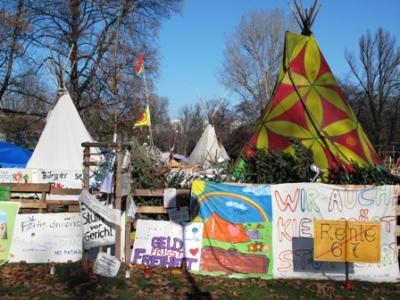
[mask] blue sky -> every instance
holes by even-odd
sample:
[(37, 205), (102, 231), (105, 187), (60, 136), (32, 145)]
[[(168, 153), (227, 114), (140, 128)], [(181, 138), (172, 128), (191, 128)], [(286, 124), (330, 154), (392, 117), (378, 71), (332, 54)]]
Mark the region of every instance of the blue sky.
[[(176, 118), (180, 109), (183, 105), (195, 103), (200, 99), (204, 101), (213, 98), (225, 97), (230, 100), (231, 104), (235, 104), (236, 97), (228, 91), (217, 80), (217, 69), (221, 67), (226, 38), (234, 32), (242, 17), (246, 13), (253, 10), (281, 8), (286, 12), (290, 13), (287, 0), (186, 0), (181, 15), (176, 15), (162, 24), (159, 39), (159, 51), (161, 63), (159, 76), (156, 86), (158, 95), (167, 97), (170, 101), (169, 114), (171, 118)], [(345, 76), (349, 70), (344, 55), (346, 49), (356, 54), (359, 37), (369, 29), (373, 34), (380, 26), (396, 37), (398, 47), (400, 43), (400, 0), (319, 0), (321, 8), (313, 27), (313, 32), (322, 51), (335, 75), (339, 77)], [(308, 8), (313, 0), (303, 0), (303, 5)]]

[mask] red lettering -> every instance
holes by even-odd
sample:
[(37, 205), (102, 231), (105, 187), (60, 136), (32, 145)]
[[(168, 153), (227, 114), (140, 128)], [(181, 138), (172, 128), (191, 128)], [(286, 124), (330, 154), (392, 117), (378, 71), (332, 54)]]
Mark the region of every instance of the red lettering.
[(278, 268), (277, 266), (277, 271), (280, 272), (286, 272), (293, 271), (293, 258), (292, 251), (290, 250), (286, 250), (282, 252), (281, 252), (278, 257), (280, 262)]
[(293, 197), (289, 194), (287, 195), (286, 196), (285, 200), (283, 201), (282, 197), (278, 191), (275, 191), (275, 198), (279, 209), (283, 212), (287, 210), (288, 207), (292, 212), (295, 212), (297, 208), (300, 196), (300, 189), (296, 189), (295, 193)]

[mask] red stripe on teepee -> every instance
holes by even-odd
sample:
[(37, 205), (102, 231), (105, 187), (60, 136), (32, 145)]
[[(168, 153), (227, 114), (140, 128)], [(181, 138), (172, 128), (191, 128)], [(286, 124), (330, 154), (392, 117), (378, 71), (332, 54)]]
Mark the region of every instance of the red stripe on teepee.
[(304, 60), (306, 46), (304, 46), (297, 56), (296, 57), (296, 58), (291, 61), (290, 66), (291, 71), (299, 74), (305, 77), (307, 77), (305, 69)]

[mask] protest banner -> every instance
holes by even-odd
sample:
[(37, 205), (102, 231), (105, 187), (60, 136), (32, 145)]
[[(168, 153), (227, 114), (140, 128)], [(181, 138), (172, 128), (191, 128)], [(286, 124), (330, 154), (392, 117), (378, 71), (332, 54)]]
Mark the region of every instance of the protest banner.
[(100, 216), (89, 209), (88, 209), (86, 205), (82, 204), (80, 206), (81, 212), (81, 216), (83, 224), (83, 243), (84, 249), (89, 249), (95, 247), (102, 246), (106, 246), (110, 245), (115, 244), (115, 229), (112, 225), (108, 223)]
[(272, 277), (273, 273), (272, 216), (272, 206), (271, 189), (269, 185), (238, 185), (222, 184), (206, 181), (197, 180), (192, 183), (191, 196), (191, 207), (194, 219), (204, 222), (204, 228), (200, 272), (215, 274), (224, 274), (237, 277)]
[(67, 170), (31, 169), (33, 180), (33, 182), (38, 183), (52, 183), (54, 188), (82, 188), (83, 184), (83, 175), (82, 170)]
[(81, 218), (79, 213), (49, 213), (47, 214), (25, 214), (17, 215), (15, 226), (15, 232), (12, 244), (10, 261), (15, 262), (40, 263), (78, 261), (82, 258), (82, 225)]
[(79, 197), (79, 201), (87, 206), (88, 209), (99, 215), (107, 221), (113, 224), (119, 224), (120, 222), (120, 214), (121, 214), (119, 210), (111, 208), (105, 205), (94, 197), (85, 189), (83, 189)]
[[(347, 247), (349, 273), (350, 279), (376, 281), (394, 281), (399, 275), (397, 260), (396, 234), (396, 209), (399, 186), (378, 186), (332, 185), (313, 183), (294, 183), (290, 184), (271, 185), (273, 200), (273, 228), (274, 264), (274, 277), (283, 278), (327, 278), (343, 280), (346, 266), (345, 262), (320, 261), (314, 259), (314, 218), (323, 221), (330, 220), (344, 220), (350, 223), (355, 222), (375, 222), (381, 225), (379, 230), (374, 225), (373, 229), (361, 230), (364, 234), (363, 244), (359, 244), (353, 257), (351, 251), (351, 242)], [(324, 237), (328, 234), (338, 240), (343, 240), (344, 233), (340, 226), (336, 228), (332, 225), (329, 229), (326, 224), (324, 228)], [(362, 256), (362, 248), (366, 251), (380, 251), (379, 261), (374, 259), (378, 257), (375, 253), (369, 262), (360, 262), (356, 256)], [(343, 247), (331, 246), (334, 251), (330, 256), (344, 257), (338, 252), (345, 252)], [(352, 232), (360, 233), (361, 227), (355, 223)], [(375, 243), (380, 236), (380, 247), (378, 248)], [(322, 253), (317, 249), (317, 257)], [(367, 238), (372, 242), (367, 242)]]
[[(341, 280), (396, 281), (400, 276), (397, 261), (396, 224), (396, 208), (400, 187), (387, 185), (380, 186), (331, 185), (315, 183), (296, 183), (273, 185), (233, 185), (197, 180), (192, 183), (191, 194), (191, 209), (194, 220), (203, 222), (204, 226), (200, 272), (226, 275), (238, 277), (251, 276), (258, 277), (332, 279)], [(323, 226), (315, 232), (314, 222), (317, 218)], [(320, 249), (314, 247), (314, 240), (319, 240)], [(348, 227), (342, 227), (340, 220), (348, 223)], [(321, 243), (321, 237), (329, 239)], [(314, 253), (320, 258), (314, 260)]]
[(188, 270), (199, 270), (203, 229), (203, 223), (192, 223), (182, 226), (172, 222), (148, 220), (138, 220), (135, 239), (131, 257), (131, 262), (135, 264), (141, 264), (152, 267), (175, 268), (180, 268), (183, 262)]
[(0, 202), (0, 260), (9, 260), (10, 249), (12, 245), (15, 223), (16, 216), (19, 210), (20, 204), (16, 202)]

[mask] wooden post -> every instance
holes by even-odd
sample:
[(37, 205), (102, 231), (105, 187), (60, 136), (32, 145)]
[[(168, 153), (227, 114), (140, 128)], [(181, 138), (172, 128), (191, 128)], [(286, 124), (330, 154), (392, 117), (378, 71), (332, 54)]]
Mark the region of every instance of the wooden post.
[(84, 188), (88, 190), (89, 190), (89, 183), (90, 171), (89, 173), (90, 168), (89, 164), (90, 160), (90, 146), (85, 146), (83, 160), (84, 165), (83, 176)]
[[(131, 251), (131, 242), (132, 244), (131, 237), (130, 233), (131, 231), (131, 225), (133, 221), (133, 219), (132, 218), (127, 216), (126, 218), (125, 229), (125, 261), (128, 265), (130, 261)], [(128, 206), (128, 201), (130, 202), (129, 204), (130, 206), (131, 200), (131, 195), (128, 195), (127, 198), (127, 204)], [(128, 212), (128, 208), (126, 212), (127, 214)]]
[[(122, 168), (121, 163), (122, 165), (121, 150), (121, 144), (119, 144), (116, 148), (115, 150), (116, 154), (116, 168), (115, 175), (116, 173), (115, 180), (115, 195), (114, 208), (118, 210), (121, 210), (121, 182)], [(119, 260), (121, 257), (121, 228), (120, 224), (117, 224), (115, 230), (115, 255)]]
[[(85, 146), (83, 160), (84, 169), (83, 170), (83, 175), (84, 189), (85, 189), (89, 190), (89, 186), (90, 168), (89, 164), (90, 160), (90, 146)], [(82, 241), (82, 265), (85, 271), (87, 272), (89, 267), (88, 262), (88, 251), (84, 249), (83, 243), (83, 239)]]
[(126, 198), (126, 213), (125, 234), (125, 261), (127, 265), (128, 265), (130, 261), (130, 257), (131, 253), (130, 254), (131, 247), (130, 249), (131, 243), (130, 232), (131, 228), (132, 218), (128, 216), (129, 209), (132, 204), (131, 187), (131, 164), (130, 161), (128, 167), (126, 171), (128, 176), (128, 194)]

